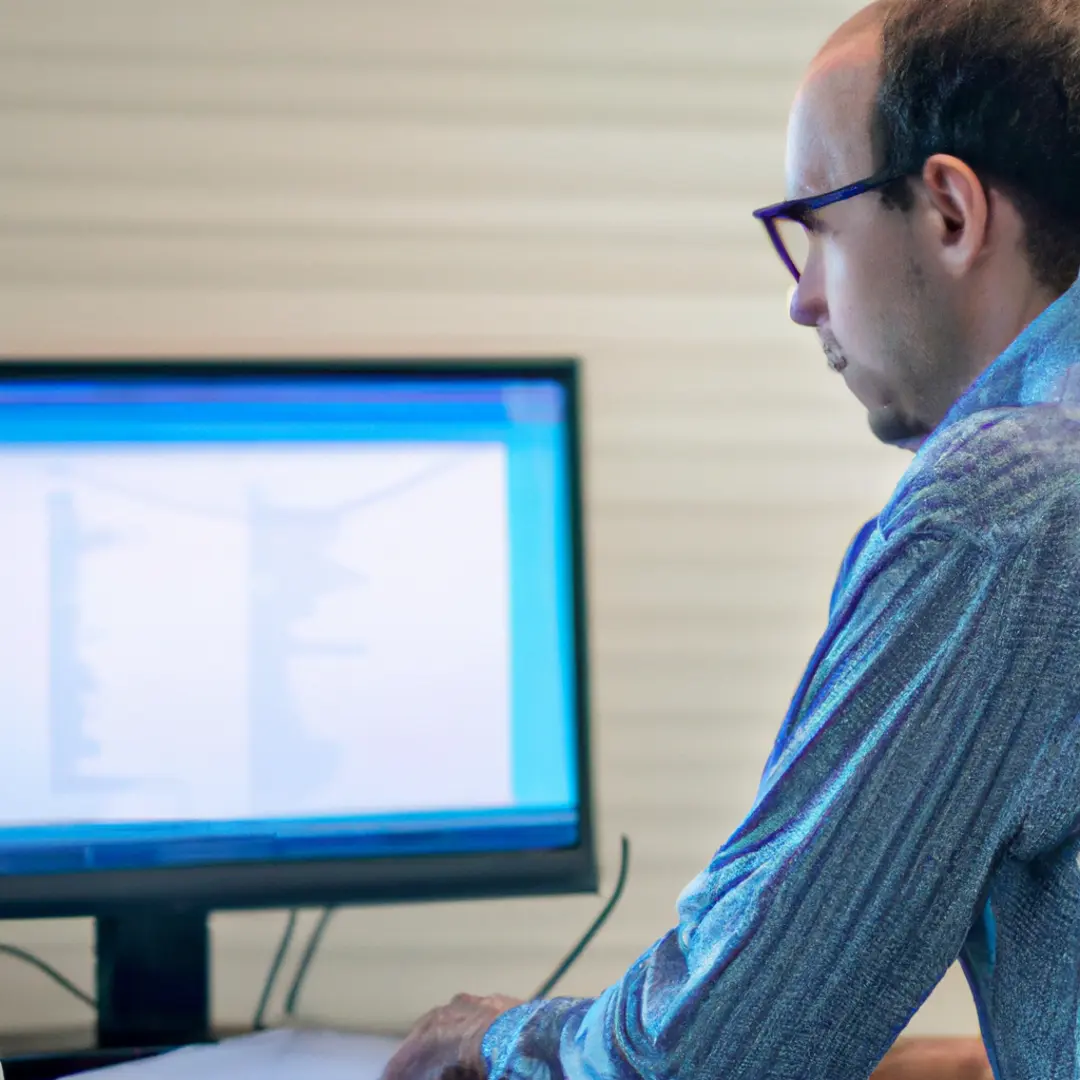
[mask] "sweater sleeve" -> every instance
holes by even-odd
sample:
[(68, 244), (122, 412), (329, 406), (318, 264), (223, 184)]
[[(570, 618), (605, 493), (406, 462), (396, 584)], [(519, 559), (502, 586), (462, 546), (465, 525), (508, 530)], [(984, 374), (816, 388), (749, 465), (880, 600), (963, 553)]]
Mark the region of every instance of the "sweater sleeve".
[(957, 956), (983, 903), (991, 874), (1023, 826), (1027, 794), (1049, 721), (1027, 714), (1028, 690), (1066, 634), (1072, 609), (1043, 596), (1035, 576), (1015, 572), (1016, 562), (973, 538), (947, 531), (915, 530), (891, 538), (835, 601), (833, 617), (800, 685), (750, 814), (679, 899), (677, 925), (639, 958), (621, 980), (594, 999), (561, 999), (528, 1003), (496, 1020), (483, 1042), (491, 1080), (633, 1080), (638, 1077), (743, 1080), (867, 1077)]

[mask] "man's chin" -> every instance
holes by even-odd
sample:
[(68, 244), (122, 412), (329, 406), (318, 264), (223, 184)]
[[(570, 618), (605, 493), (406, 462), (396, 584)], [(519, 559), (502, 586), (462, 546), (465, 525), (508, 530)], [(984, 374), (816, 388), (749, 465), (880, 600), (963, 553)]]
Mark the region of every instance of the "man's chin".
[(904, 416), (891, 405), (869, 411), (869, 426), (874, 436), (884, 444), (917, 453), (932, 433), (924, 424)]

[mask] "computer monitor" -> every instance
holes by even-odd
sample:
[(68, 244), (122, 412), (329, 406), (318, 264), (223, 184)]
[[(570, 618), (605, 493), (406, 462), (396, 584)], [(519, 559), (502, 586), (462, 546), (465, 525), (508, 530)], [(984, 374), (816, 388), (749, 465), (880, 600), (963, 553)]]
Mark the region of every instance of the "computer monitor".
[(207, 914), (216, 909), (384, 902), (595, 890), (596, 876), (590, 814), (576, 364), (571, 361), (508, 364), (330, 362), (308, 363), (0, 363), (0, 917), (96, 916), (101, 1042), (112, 1045), (192, 1041), (208, 1027)]

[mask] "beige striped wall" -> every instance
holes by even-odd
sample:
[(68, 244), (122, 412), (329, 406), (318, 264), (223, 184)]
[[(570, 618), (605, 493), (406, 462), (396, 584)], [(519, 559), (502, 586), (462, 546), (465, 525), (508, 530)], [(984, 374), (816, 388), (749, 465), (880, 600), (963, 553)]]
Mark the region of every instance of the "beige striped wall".
[[(608, 984), (671, 923), (676, 894), (745, 815), (773, 737), (824, 622), (832, 577), (855, 529), (880, 508), (909, 459), (873, 443), (862, 415), (809, 337), (785, 322), (785, 279), (749, 211), (782, 195), (785, 112), (802, 67), (829, 30), (855, 8), (852, 0), (395, 0), (0, 0), (0, 355), (578, 354), (586, 361), (587, 469), (598, 796), (604, 888), (611, 888), (620, 833), (632, 836), (635, 866), (622, 907), (562, 989), (587, 995)], [(347, 912), (333, 924), (303, 1000), (305, 1017), (395, 1029), (459, 989), (527, 995), (595, 913), (597, 897)], [(250, 1016), (283, 914), (215, 919), (215, 1013), (235, 1023)], [(84, 1011), (32, 972), (0, 957), (0, 1030), (80, 1022)], [(36, 948), (86, 983), (92, 977), (89, 922), (0, 926), (0, 937)], [(977, 1029), (966, 985), (954, 970), (914, 1023), (918, 1030), (958, 1033)]]

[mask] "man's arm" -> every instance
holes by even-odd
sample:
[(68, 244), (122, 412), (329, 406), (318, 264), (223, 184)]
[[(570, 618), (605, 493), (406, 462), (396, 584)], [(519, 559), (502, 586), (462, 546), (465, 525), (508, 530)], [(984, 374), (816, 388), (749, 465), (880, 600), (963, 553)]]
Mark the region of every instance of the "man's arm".
[(1061, 701), (1030, 701), (1045, 689), (1037, 675), (1070, 632), (1071, 610), (1059, 597), (1080, 592), (1080, 582), (1059, 581), (1045, 593), (1027, 569), (960, 534), (914, 529), (891, 539), (874, 563), (845, 592), (790, 711), (751, 814), (680, 900), (679, 925), (643, 955), (622, 980), (596, 998), (526, 1004), (495, 1019), (482, 1045), (491, 1080), (736, 1076), (746, 1078), (856, 1077), (869, 1075), (957, 955), (985, 898), (989, 877), (1023, 824), (1034, 764), (1056, 718), (1065, 721)]
[[(451, 1004), (432, 1010), (417, 1024), (386, 1069), (383, 1080), (488, 1080), (481, 1050), (483, 1032), (499, 1015), (525, 1002), (499, 996), (483, 998), (459, 994)], [(892, 1047), (869, 1080), (995, 1080), (982, 1040), (976, 1038), (902, 1038)]]

